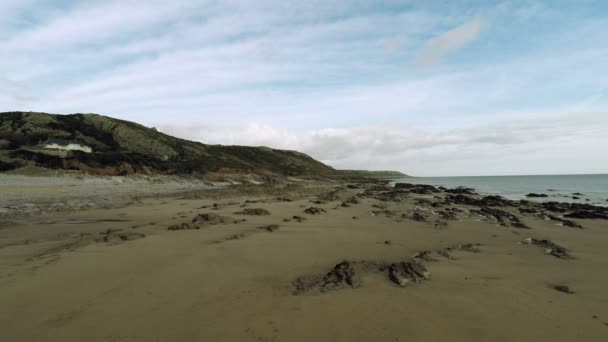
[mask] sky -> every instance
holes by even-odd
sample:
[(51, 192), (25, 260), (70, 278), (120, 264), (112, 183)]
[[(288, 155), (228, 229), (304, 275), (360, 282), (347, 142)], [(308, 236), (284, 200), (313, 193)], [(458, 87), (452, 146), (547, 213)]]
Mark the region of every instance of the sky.
[(0, 111), (36, 111), (61, 114), (95, 113), (137, 122), (172, 135), (211, 144), (237, 144), (298, 150), (337, 168), (395, 170), (418, 176), (608, 173), (608, 5), (605, 0), (551, 1), (399, 1), (385, 0), (353, 1), (232, 0), (136, 1), (0, 0)]

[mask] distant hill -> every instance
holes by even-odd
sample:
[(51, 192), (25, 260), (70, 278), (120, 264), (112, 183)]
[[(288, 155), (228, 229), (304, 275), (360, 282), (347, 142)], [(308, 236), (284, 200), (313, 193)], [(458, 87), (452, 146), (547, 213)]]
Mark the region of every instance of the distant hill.
[(382, 179), (387, 179), (406, 178), (411, 176), (398, 171), (379, 171), (357, 170), (339, 170), (349, 176), (354, 177), (362, 177)]
[(210, 172), (271, 174), (288, 176), (307, 175), (337, 175), (341, 173), (301, 152), (258, 147), (213, 145), (209, 145), (173, 137), (135, 123), (94, 114), (57, 115), (31, 112), (0, 112), (0, 172), (28, 165), (54, 169), (78, 170), (93, 174), (122, 175), (137, 173), (186, 174), (204, 174)]

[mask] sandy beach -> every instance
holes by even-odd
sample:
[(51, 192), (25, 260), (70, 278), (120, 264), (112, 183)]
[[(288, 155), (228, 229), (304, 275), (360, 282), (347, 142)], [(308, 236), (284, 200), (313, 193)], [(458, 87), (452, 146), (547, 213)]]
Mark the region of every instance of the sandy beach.
[(608, 335), (608, 233), (606, 219), (568, 219), (535, 204), (481, 202), (477, 205), (465, 204), (460, 196), (479, 200), (481, 196), (411, 188), (396, 189), (378, 183), (354, 184), (302, 181), (273, 187), (256, 185), (175, 194), (161, 198), (145, 198), (111, 207), (4, 217), (0, 229), (0, 340), (7, 341), (432, 341), (447, 339), (454, 341), (604, 341)]

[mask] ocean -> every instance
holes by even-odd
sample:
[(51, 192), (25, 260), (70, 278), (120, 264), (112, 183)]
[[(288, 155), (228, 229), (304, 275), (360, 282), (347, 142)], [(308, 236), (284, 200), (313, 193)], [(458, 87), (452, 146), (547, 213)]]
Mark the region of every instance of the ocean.
[[(499, 195), (512, 200), (527, 199), (537, 201), (552, 201), (586, 203), (604, 206), (608, 205), (608, 173), (599, 175), (544, 175), (522, 176), (486, 176), (464, 177), (420, 177), (391, 180), (395, 183), (400, 182), (418, 184), (426, 184), (451, 188), (461, 186), (473, 188), (482, 194)], [(547, 194), (548, 198), (525, 198), (528, 193)], [(573, 195), (578, 192), (583, 195)], [(580, 198), (575, 200), (574, 196)]]

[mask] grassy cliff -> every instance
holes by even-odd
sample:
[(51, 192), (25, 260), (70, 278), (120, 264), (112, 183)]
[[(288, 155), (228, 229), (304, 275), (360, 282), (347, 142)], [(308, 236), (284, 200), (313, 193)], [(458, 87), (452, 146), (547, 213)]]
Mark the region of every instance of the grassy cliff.
[[(95, 174), (110, 174), (117, 175), (138, 173), (189, 174), (204, 174), (210, 172), (246, 173), (293, 175), (338, 175), (336, 170), (300, 152), (274, 149), (263, 147), (209, 145), (173, 137), (135, 123), (94, 114), (57, 115), (31, 112), (0, 112), (0, 172), (28, 165), (57, 169), (79, 170)], [(93, 147), (93, 154), (79, 151), (57, 151), (41, 148), (39, 144), (49, 139), (64, 139)]]

